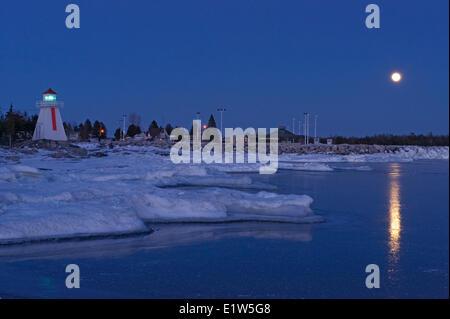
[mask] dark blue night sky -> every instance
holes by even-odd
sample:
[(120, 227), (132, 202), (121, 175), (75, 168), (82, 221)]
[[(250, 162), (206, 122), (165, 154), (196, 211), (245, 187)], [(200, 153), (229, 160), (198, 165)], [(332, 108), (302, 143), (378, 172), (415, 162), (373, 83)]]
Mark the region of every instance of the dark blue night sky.
[[(299, 1), (196, 0), (188, 1), (115, 1), (97, 0), (19, 1), (0, 2), (0, 107), (3, 112), (11, 102), (20, 110), (33, 110), (35, 102), (48, 87), (53, 88), (66, 103), (62, 112), (63, 120), (71, 122), (98, 119), (106, 122), (110, 135), (118, 125), (122, 114), (135, 112), (141, 115), (144, 128), (155, 118), (159, 123), (189, 127), (198, 110), (205, 121), (221, 105), (228, 109), (224, 116), (224, 125), (228, 127), (276, 127), (280, 125), (292, 126), (292, 117), (301, 118), (304, 111), (319, 115), (319, 136), (339, 134), (358, 136), (379, 133), (449, 133), (449, 35), (448, 0), (422, 1)], [(81, 28), (69, 30), (65, 26), (65, 6), (70, 3), (79, 4), (81, 12)], [(376, 2), (381, 8), (381, 29), (366, 29), (364, 22), (366, 17), (365, 6)], [(389, 78), (392, 71), (400, 71), (404, 77), (402, 83), (394, 84)]]

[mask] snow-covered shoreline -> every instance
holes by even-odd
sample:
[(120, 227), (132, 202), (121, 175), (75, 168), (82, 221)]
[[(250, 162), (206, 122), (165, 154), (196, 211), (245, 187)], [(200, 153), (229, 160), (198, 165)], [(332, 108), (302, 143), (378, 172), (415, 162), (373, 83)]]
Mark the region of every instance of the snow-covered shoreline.
[(314, 152), (302, 154), (292, 153), (286, 153), (280, 154), (279, 159), (280, 161), (305, 162), (321, 162), (325, 163), (334, 162), (396, 162), (407, 162), (417, 160), (449, 160), (449, 147), (445, 146), (432, 146), (428, 147), (416, 146), (396, 146), (388, 151), (371, 153), (363, 153), (352, 152), (344, 154), (339, 154), (332, 152), (328, 153)]
[[(123, 235), (152, 232), (147, 223), (257, 221), (270, 221), (300, 223), (322, 222), (323, 218), (315, 214), (311, 208), (313, 200), (308, 194), (279, 194), (276, 186), (256, 181), (253, 174), (238, 175), (229, 173), (256, 173), (260, 164), (173, 164), (166, 149), (146, 146), (130, 145), (112, 147), (95, 143), (81, 144), (56, 150), (27, 148), (17, 149), (0, 149), (0, 244), (5, 244), (58, 239)], [(335, 155), (331, 154), (280, 154), (280, 169), (295, 171), (314, 171), (332, 174), (336, 170), (371, 171), (370, 165), (348, 166), (344, 163), (406, 161), (429, 159), (448, 159), (448, 148), (427, 148), (405, 147), (401, 152), (392, 153)], [(71, 156), (54, 156), (55, 152), (63, 152)], [(332, 163), (342, 163), (337, 166)]]
[[(301, 145), (303, 144), (282, 142), (278, 146), (278, 154), (309, 155), (362, 155), (385, 154), (396, 154), (415, 159), (449, 159), (449, 146), (426, 146), (404, 145), (377, 145), (355, 144), (335, 144), (331, 145), (319, 144)], [(44, 150), (48, 151), (50, 156), (55, 158), (70, 157), (84, 157), (92, 154), (93, 151), (101, 151), (107, 149), (128, 149), (132, 150), (145, 149), (159, 150), (163, 153), (167, 153), (169, 148), (175, 143), (168, 141), (163, 141), (129, 140), (125, 141), (78, 142), (77, 143), (61, 142), (34, 142), (24, 143), (16, 147), (10, 148), (0, 146), (0, 159), (5, 153), (14, 154), (32, 154)], [(207, 141), (201, 144), (206, 145)]]
[[(95, 145), (81, 145), (88, 155), (54, 158), (51, 150), (39, 149), (35, 151), (16, 152), (8, 150), (1, 153), (0, 180), (0, 244), (9, 244), (62, 239), (110, 236), (151, 232), (148, 223), (257, 221), (270, 221), (300, 223), (320, 222), (324, 219), (314, 214), (310, 207), (313, 199), (307, 195), (287, 194), (277, 194), (275, 186), (256, 182), (249, 176), (236, 176), (205, 165), (176, 165), (157, 148), (126, 146), (118, 148), (99, 148)], [(100, 152), (103, 156), (88, 156)]]
[(334, 155), (360, 155), (383, 154), (398, 154), (417, 159), (448, 159), (449, 151), (449, 146), (425, 146), (403, 145), (376, 145), (354, 144), (344, 144), (330, 145), (320, 144), (302, 145), (290, 143), (281, 143), (279, 146), (279, 154), (288, 154), (309, 155), (313, 154)]

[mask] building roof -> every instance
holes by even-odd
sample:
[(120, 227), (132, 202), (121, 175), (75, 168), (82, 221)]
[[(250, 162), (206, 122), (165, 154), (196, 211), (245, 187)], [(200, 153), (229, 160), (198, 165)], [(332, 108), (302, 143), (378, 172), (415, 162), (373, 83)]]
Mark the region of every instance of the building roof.
[(42, 93), (43, 94), (52, 94), (56, 95), (56, 92), (54, 91), (50, 88), (49, 89)]
[(286, 129), (284, 126), (280, 126), (278, 132), (279, 137), (293, 137), (296, 135)]

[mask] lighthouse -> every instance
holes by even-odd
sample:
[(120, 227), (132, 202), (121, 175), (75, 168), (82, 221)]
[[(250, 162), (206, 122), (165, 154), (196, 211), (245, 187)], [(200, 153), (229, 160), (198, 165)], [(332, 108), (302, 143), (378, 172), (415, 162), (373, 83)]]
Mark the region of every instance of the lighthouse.
[(60, 113), (60, 109), (63, 105), (63, 102), (57, 100), (57, 94), (50, 87), (48, 90), (42, 93), (42, 101), (37, 101), (36, 105), (40, 110), (39, 116), (37, 122), (33, 136), (32, 140), (42, 140), (40, 139), (59, 141), (67, 141), (67, 137), (64, 129)]

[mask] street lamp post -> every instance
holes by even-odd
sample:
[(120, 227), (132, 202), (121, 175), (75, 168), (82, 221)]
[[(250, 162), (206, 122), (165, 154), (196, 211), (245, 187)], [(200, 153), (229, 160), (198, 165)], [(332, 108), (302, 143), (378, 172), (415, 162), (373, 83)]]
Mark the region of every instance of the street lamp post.
[(221, 134), (223, 138), (223, 112), (227, 111), (226, 110), (225, 108), (218, 108), (217, 111), (220, 112), (221, 116), (220, 120), (220, 124)]
[(314, 138), (316, 142), (317, 136), (317, 123), (318, 115), (315, 115), (314, 121), (315, 119), (314, 134)]
[(295, 119), (293, 116), (292, 123), (293, 123), (292, 128), (293, 139), (292, 142), (296, 141), (295, 140)]
[(308, 131), (307, 133), (308, 125), (308, 114), (306, 111), (304, 114), (304, 135), (305, 145), (308, 144), (308, 133), (307, 135)]

